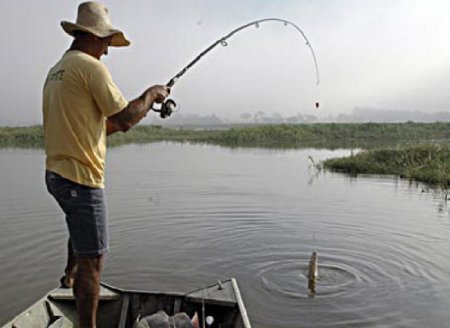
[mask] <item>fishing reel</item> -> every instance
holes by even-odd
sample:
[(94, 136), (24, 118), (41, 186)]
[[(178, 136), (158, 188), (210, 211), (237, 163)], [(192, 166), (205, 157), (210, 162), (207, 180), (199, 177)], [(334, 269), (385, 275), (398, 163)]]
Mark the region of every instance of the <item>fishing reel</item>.
[(172, 99), (168, 99), (161, 103), (161, 108), (156, 108), (152, 107), (152, 110), (156, 112), (160, 113), (160, 117), (163, 119), (167, 117), (171, 116), (171, 115), (177, 107), (177, 106), (176, 102)]

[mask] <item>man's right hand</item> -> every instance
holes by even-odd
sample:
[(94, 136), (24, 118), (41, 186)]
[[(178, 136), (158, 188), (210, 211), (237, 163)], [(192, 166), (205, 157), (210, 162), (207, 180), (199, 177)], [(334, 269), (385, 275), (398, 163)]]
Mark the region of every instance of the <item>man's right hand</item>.
[(147, 89), (145, 93), (147, 95), (144, 97), (149, 97), (150, 99), (151, 105), (149, 106), (152, 106), (153, 102), (159, 103), (163, 103), (165, 99), (169, 96), (170, 92), (170, 87), (163, 85), (155, 85)]

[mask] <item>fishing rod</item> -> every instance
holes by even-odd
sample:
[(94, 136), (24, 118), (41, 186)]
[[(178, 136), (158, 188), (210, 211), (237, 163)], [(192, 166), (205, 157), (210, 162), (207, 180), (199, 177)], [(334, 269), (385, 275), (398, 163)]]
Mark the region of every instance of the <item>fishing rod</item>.
[[(320, 81), (319, 70), (315, 52), (306, 35), (296, 24), (288, 20), (276, 18), (265, 18), (263, 19), (257, 20), (243, 25), (235, 29), (226, 35), (216, 41), (204, 50), (173, 77), (169, 81), (165, 86), (173, 87), (180, 77), (181, 77), (204, 56), (213, 49), (220, 44), (224, 47), (228, 45), (227, 40), (237, 33), (251, 26), (259, 28), (261, 23), (271, 21), (282, 22), (286, 26), (290, 25), (297, 31), (300, 33), (310, 50), (314, 63), (316, 75), (316, 84), (319, 85)], [(161, 108), (152, 108), (153, 111), (160, 113), (160, 117), (163, 118), (169, 117), (177, 106), (176, 102), (172, 99), (168, 99), (161, 104)], [(320, 104), (316, 101), (316, 109)]]

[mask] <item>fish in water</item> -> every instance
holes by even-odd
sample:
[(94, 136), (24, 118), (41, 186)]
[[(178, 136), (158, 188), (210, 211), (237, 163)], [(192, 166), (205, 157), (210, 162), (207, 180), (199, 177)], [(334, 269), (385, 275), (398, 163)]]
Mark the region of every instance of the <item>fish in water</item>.
[(309, 264), (308, 273), (308, 289), (313, 293), (315, 293), (317, 278), (318, 280), (318, 259), (317, 252), (314, 251), (311, 256)]

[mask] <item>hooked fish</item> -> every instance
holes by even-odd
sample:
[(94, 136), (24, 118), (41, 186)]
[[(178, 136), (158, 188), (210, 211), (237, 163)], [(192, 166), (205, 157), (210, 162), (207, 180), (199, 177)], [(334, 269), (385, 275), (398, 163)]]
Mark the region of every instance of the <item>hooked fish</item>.
[(314, 251), (311, 256), (309, 264), (308, 273), (308, 289), (313, 293), (315, 293), (316, 285), (318, 277), (318, 259), (317, 252)]

